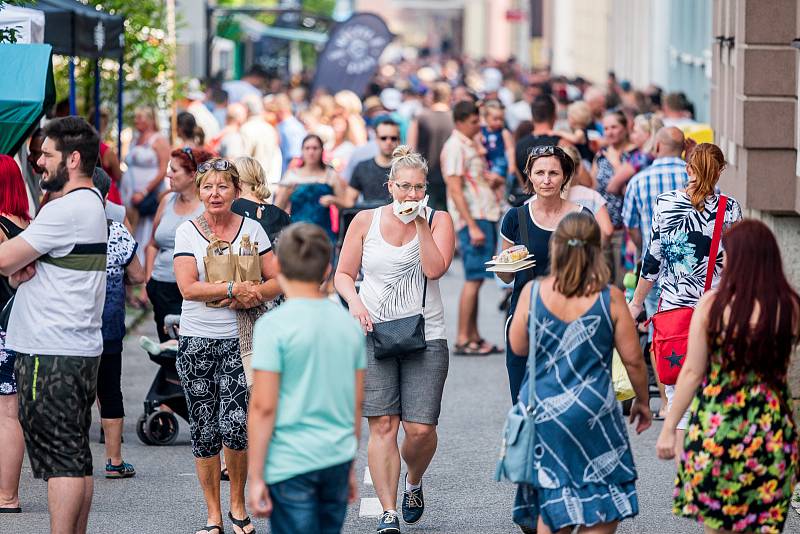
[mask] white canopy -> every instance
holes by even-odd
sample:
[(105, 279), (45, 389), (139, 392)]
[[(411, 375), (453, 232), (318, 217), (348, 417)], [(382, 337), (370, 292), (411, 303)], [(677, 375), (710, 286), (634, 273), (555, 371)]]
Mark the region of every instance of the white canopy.
[(17, 43), (29, 44), (32, 43), (43, 43), (44, 39), (45, 16), (43, 12), (38, 10), (27, 8), (6, 5), (0, 9), (0, 28), (17, 28)]

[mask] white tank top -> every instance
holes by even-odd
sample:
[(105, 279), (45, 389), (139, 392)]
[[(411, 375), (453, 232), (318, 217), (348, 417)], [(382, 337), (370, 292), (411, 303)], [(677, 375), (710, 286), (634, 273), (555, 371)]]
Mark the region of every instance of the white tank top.
[[(421, 313), (422, 309), (424, 276), (421, 263), (418, 236), (406, 244), (398, 247), (387, 243), (383, 238), (380, 231), (380, 221), (382, 208), (373, 209), (373, 218), (363, 244), (362, 264), (363, 280), (360, 287), (360, 296), (373, 321), (380, 322), (411, 316)], [(443, 307), (438, 280), (428, 279), (424, 311), (426, 340), (446, 339)], [(425, 215), (430, 218), (430, 207)]]

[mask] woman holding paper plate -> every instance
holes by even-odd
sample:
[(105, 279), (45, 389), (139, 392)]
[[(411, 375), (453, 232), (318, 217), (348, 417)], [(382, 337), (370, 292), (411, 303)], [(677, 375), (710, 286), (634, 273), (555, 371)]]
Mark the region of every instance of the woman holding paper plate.
[[(506, 329), (511, 321), (521, 292), (526, 283), (549, 273), (550, 264), (549, 247), (551, 236), (562, 219), (568, 214), (583, 211), (591, 216), (591, 211), (562, 198), (562, 192), (566, 190), (575, 171), (573, 159), (558, 146), (541, 146), (532, 148), (524, 172), (527, 177), (526, 192), (535, 195), (529, 203), (507, 212), (501, 223), (502, 251), (491, 268), (504, 283), (514, 283), (509, 309), (509, 316)], [(507, 342), (506, 360), (512, 403), (515, 403), (525, 374), (527, 358), (515, 354)], [(514, 260), (521, 246), (526, 247), (530, 255), (523, 261), (500, 263), (504, 260)], [(515, 255), (507, 259), (508, 254)]]
[[(348, 228), (334, 280), (335, 287), (367, 334), (367, 369), (365, 384), (363, 413), (369, 424), (368, 462), (374, 486), (383, 509), (377, 532), (400, 534), (396, 500), (402, 456), (408, 466), (402, 503), (402, 518), (408, 525), (420, 521), (424, 508), (422, 478), (436, 450), (438, 421), (444, 384), (448, 372), (449, 358), (442, 301), (438, 281), (447, 271), (453, 258), (455, 237), (452, 219), (447, 212), (427, 208), (427, 162), (406, 145), (394, 149), (388, 184), (394, 203), (378, 208), (359, 212)], [(388, 355), (382, 334), (389, 323), (409, 322), (420, 325), (411, 336), (400, 336), (395, 355)], [(397, 437), (401, 420), (406, 434), (402, 447), (398, 448)], [(355, 281), (360, 271), (364, 274), (359, 293), (355, 290)], [(421, 347), (413, 351), (404, 351), (406, 347)]]

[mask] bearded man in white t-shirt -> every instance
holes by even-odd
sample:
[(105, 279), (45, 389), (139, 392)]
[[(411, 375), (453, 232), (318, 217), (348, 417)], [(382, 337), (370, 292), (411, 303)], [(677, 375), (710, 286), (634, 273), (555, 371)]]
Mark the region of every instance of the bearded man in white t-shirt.
[(97, 132), (82, 118), (72, 116), (51, 121), (47, 126), (38, 165), (44, 169), (41, 185), (43, 190), (60, 193), (61, 197), (44, 205), (35, 220), (17, 237), (0, 244), (0, 273), (10, 277), (11, 286), (18, 287), (10, 316), (6, 344), (16, 357), (15, 370), (18, 382), (19, 416), (34, 477), (47, 480), (51, 533), (85, 533), (93, 494), (92, 459), (88, 434), (91, 421), (91, 407), (95, 399), (98, 368), (103, 347), (101, 326), (106, 284), (106, 262), (107, 228), (102, 198), (92, 183), (92, 173), (98, 158), (99, 140)]

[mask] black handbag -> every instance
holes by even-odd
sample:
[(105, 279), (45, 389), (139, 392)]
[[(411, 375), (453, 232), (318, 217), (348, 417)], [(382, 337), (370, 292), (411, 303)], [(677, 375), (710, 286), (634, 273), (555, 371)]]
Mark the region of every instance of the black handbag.
[[(376, 360), (381, 360), (396, 357), (415, 354), (426, 350), (427, 344), (425, 337), (425, 324), (424, 313), (427, 291), (427, 277), (424, 277), (422, 312), (413, 316), (382, 322), (374, 322), (372, 331), (370, 335), (373, 345), (373, 354)], [(429, 226), (432, 222), (434, 210), (430, 211)]]
[(136, 209), (141, 217), (147, 217), (156, 214), (159, 204), (159, 190), (157, 189), (148, 193), (147, 193), (140, 203), (135, 206)]
[(6, 304), (0, 311), (0, 328), (3, 332), (7, 332), (13, 303), (14, 299), (13, 295)]

